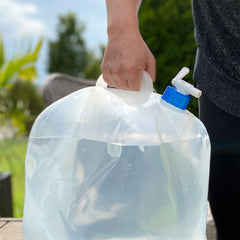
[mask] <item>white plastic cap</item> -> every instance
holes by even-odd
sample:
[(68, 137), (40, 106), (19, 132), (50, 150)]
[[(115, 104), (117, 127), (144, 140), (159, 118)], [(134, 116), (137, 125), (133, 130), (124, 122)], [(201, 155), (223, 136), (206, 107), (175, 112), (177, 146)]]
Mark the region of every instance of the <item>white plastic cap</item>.
[(189, 69), (187, 67), (183, 67), (179, 72), (172, 80), (172, 85), (176, 87), (177, 91), (183, 94), (187, 95), (191, 95), (197, 98), (201, 97), (202, 91), (196, 88), (191, 84), (181, 79), (184, 77), (189, 73)]

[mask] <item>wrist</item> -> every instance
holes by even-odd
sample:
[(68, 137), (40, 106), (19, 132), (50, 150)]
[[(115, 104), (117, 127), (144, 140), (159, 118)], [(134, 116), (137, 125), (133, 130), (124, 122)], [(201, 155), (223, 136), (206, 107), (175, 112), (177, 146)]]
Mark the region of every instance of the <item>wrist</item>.
[(139, 32), (138, 25), (138, 21), (137, 16), (130, 17), (132, 18), (122, 16), (121, 19), (117, 20), (115, 17), (114, 21), (109, 21), (108, 23), (107, 30), (108, 38), (114, 37), (114, 36), (126, 33), (126, 34), (129, 33), (134, 34), (132, 33), (137, 33)]
[(107, 10), (107, 29), (108, 37), (110, 37), (113, 35), (126, 32), (133, 31), (138, 31), (138, 16), (137, 18), (139, 4), (140, 4), (139, 0), (106, 0)]

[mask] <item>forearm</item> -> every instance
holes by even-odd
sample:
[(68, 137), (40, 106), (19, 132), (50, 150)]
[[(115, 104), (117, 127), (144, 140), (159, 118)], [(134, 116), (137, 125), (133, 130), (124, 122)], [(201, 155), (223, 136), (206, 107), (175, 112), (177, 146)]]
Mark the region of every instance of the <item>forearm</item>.
[(116, 31), (123, 31), (127, 29), (129, 31), (133, 31), (138, 30), (138, 20), (137, 16), (139, 8), (141, 4), (141, 0), (106, 0), (107, 12), (107, 23), (108, 35), (112, 34)]
[(141, 74), (143, 70), (147, 71), (154, 82), (155, 76), (155, 59), (142, 38), (138, 26), (138, 11), (141, 4), (141, 0), (106, 0), (107, 12), (107, 22), (108, 42), (101, 67), (102, 72), (104, 79), (109, 86), (122, 89), (135, 90), (140, 90)]

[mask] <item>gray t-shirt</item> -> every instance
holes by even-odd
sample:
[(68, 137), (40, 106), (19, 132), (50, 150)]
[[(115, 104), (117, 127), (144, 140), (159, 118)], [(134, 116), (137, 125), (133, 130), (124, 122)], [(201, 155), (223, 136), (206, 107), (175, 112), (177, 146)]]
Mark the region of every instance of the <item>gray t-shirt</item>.
[(198, 47), (195, 67), (194, 72), (194, 78), (200, 88), (210, 100), (223, 110), (233, 115), (240, 117), (240, 0), (192, 0), (195, 29), (195, 35)]

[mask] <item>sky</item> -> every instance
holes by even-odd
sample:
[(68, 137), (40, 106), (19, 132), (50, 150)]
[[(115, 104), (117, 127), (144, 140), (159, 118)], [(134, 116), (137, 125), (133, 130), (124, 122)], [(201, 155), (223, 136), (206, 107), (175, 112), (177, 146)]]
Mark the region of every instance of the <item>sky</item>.
[(58, 16), (62, 14), (66, 14), (70, 11), (75, 13), (77, 17), (80, 21), (85, 23), (85, 28), (84, 37), (87, 44), (88, 48), (94, 50), (98, 55), (99, 53), (98, 45), (107, 43), (107, 31), (106, 33), (107, 26), (105, 0), (0, 0), (0, 32), (3, 36), (6, 49), (6, 54), (8, 58), (14, 53), (18, 52), (24, 46), (30, 44), (35, 45), (38, 40), (43, 37), (44, 41), (37, 64), (37, 69), (39, 78), (37, 81), (38, 84), (42, 85), (47, 77), (48, 41), (56, 39), (56, 28), (58, 21)]

